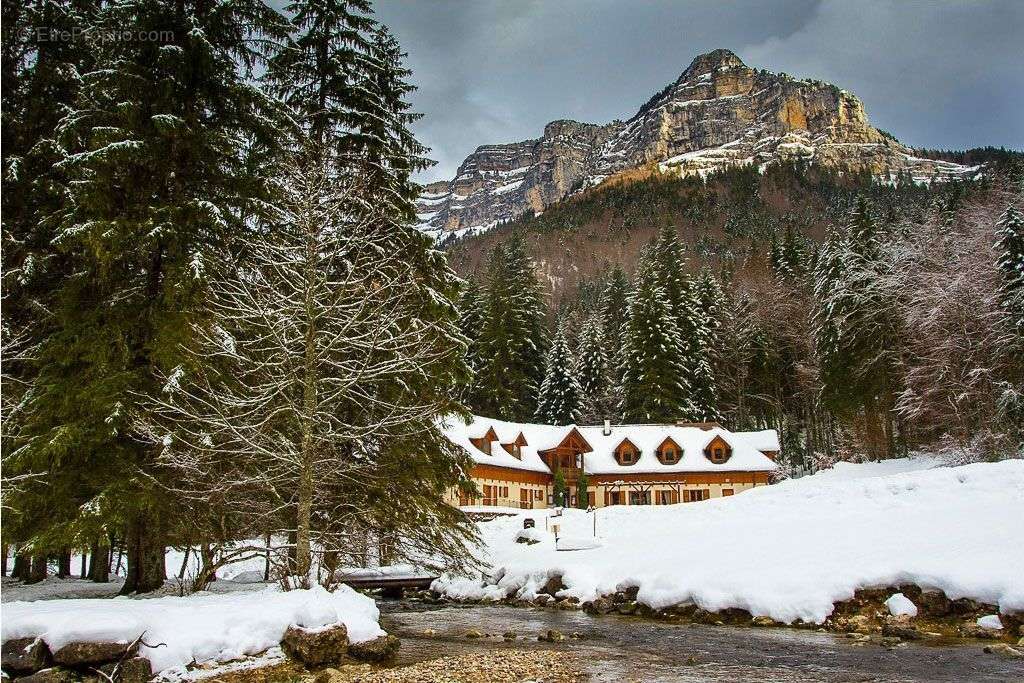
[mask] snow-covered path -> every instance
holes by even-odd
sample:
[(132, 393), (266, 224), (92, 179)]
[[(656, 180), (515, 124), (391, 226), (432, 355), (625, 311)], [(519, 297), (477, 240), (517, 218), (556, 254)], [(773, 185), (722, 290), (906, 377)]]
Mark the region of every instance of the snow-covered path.
[[(541, 510), (480, 524), (489, 561), (504, 574), (496, 584), (461, 578), (444, 577), (434, 585), (454, 598), (533, 597), (551, 574), (561, 574), (566, 588), (559, 595), (587, 601), (625, 586), (639, 586), (638, 600), (657, 609), (689, 600), (710, 611), (733, 607), (786, 622), (799, 619), (821, 623), (831, 612), (834, 602), (851, 598), (856, 589), (909, 582), (944, 590), (950, 598), (967, 597), (998, 604), (1003, 611), (1024, 611), (1024, 547), (1020, 526), (1024, 516), (1024, 460), (937, 468), (934, 460), (920, 459), (863, 465), (842, 464), (832, 471), (742, 493), (733, 497), (672, 506), (610, 507), (591, 513), (569, 509), (556, 521)], [(594, 514), (601, 547), (567, 552), (556, 550), (553, 534), (541, 534), (542, 542), (531, 546), (514, 542), (526, 516), (534, 516), (542, 532), (550, 522), (560, 524), (561, 546), (578, 547), (593, 536)]]

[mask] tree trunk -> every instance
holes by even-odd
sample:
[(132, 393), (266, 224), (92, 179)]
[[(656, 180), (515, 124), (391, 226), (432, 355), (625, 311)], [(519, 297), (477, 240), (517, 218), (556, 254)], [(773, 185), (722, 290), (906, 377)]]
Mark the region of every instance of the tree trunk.
[(22, 552), (17, 552), (15, 555), (11, 573), (11, 577), (16, 579), (25, 580), (27, 579), (30, 571), (30, 557)]
[(28, 576), (25, 580), (25, 583), (36, 583), (44, 580), (47, 576), (47, 556), (40, 554), (36, 554), (31, 557), (31, 561)]
[(80, 560), (80, 578), (83, 579), (87, 578), (87, 553), (83, 551)]
[(179, 582), (183, 581), (187, 570), (188, 566), (189, 557), (191, 552), (191, 546), (186, 546), (185, 548), (183, 560), (178, 573), (177, 577)]
[(71, 552), (67, 549), (62, 549), (58, 555), (58, 578), (66, 579), (70, 577), (71, 573)]
[(296, 523), (296, 575), (308, 578), (311, 566), (310, 525), (313, 493), (314, 443), (313, 426), (317, 405), (316, 321), (315, 282), (317, 275), (317, 264), (319, 257), (319, 247), (314, 231), (320, 227), (306, 226), (308, 233), (305, 258), (305, 349), (303, 375), (302, 435)]
[(7, 576), (8, 559), (9, 545), (4, 542), (0, 548), (0, 552), (2, 552), (2, 567), (0, 567), (0, 576)]
[(105, 583), (109, 581), (110, 556), (110, 547), (97, 542), (92, 545), (90, 555), (90, 564), (88, 572), (88, 576), (91, 581), (98, 583)]
[(165, 562), (166, 547), (159, 521), (150, 516), (140, 513), (130, 524), (124, 542), (127, 552), (127, 566), (125, 583), (120, 592), (124, 594), (150, 592), (163, 586), (166, 579)]
[(270, 580), (271, 562), (271, 534), (267, 533), (265, 537), (266, 552), (265, 557), (264, 580), (265, 582)]

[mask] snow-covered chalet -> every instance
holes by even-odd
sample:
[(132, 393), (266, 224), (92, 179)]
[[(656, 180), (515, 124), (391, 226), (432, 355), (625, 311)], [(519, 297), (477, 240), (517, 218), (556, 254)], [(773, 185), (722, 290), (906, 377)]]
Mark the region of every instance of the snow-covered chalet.
[(754, 487), (768, 484), (780, 449), (777, 431), (732, 432), (715, 423), (641, 424), (634, 425), (562, 426), (509, 422), (474, 416), (469, 425), (453, 417), (442, 426), (448, 438), (467, 452), (475, 463), (470, 474), (481, 495), (474, 497), (455, 489), (448, 495), (448, 503), (460, 506), (506, 507), (524, 509), (549, 507), (553, 502), (555, 472), (560, 470), (567, 486), (571, 505), (577, 506), (577, 484), (582, 473), (586, 473), (588, 505), (598, 507), (613, 505), (662, 505), (691, 502), (735, 494)]

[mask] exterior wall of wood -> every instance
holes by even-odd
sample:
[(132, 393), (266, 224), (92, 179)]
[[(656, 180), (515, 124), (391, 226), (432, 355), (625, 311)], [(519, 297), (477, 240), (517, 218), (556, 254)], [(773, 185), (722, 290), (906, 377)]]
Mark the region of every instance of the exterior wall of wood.
[[(589, 475), (588, 493), (592, 504), (599, 508), (614, 504), (627, 505), (635, 504), (652, 505), (673, 504), (732, 495), (769, 483), (769, 472), (703, 472), (647, 473), (632, 473)], [(471, 477), (482, 495), (470, 500), (460, 498), (457, 490), (451, 490), (444, 500), (452, 505), (477, 505), (526, 509), (543, 509), (548, 507), (548, 500), (552, 493), (552, 474), (478, 464), (471, 469)], [(575, 497), (575, 488), (570, 485), (570, 494)]]

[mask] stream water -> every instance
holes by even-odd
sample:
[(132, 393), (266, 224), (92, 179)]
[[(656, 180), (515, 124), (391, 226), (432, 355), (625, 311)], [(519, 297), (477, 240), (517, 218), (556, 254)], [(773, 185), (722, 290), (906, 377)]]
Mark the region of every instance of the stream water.
[[(714, 681), (843, 682), (1024, 681), (1024, 662), (982, 652), (983, 644), (933, 645), (909, 643), (890, 649), (872, 644), (859, 645), (841, 635), (796, 629), (723, 627), (694, 624), (675, 625), (616, 615), (594, 617), (579, 611), (558, 611), (500, 606), (425, 605), (387, 601), (379, 603), (383, 614), (382, 626), (403, 640), (397, 664), (407, 664), (441, 656), (514, 648), (527, 649), (542, 648), (561, 649), (577, 655), (579, 664), (595, 681), (680, 682)], [(580, 639), (569, 638), (558, 644), (537, 641), (537, 635), (553, 628), (568, 636), (578, 632)], [(472, 628), (490, 636), (472, 639), (464, 636)], [(502, 633), (513, 631), (519, 636), (512, 642), (503, 642)]]

